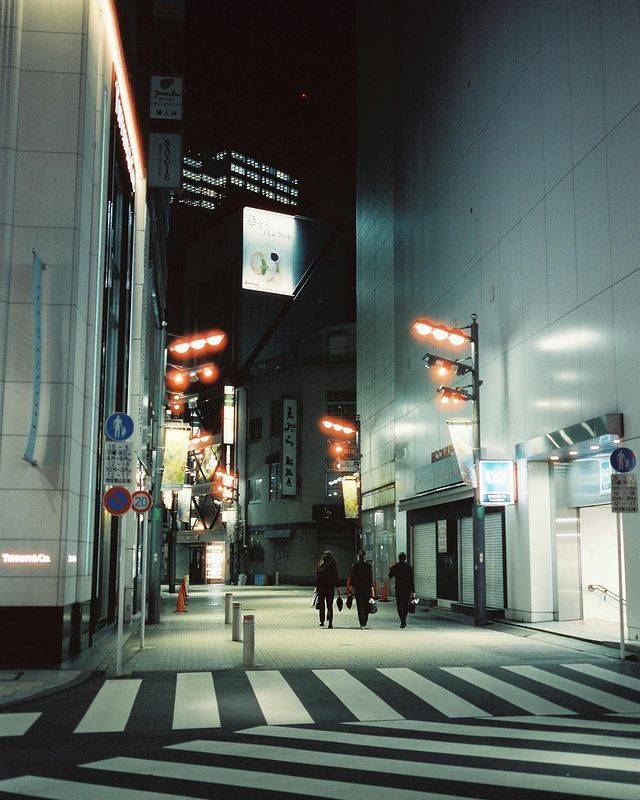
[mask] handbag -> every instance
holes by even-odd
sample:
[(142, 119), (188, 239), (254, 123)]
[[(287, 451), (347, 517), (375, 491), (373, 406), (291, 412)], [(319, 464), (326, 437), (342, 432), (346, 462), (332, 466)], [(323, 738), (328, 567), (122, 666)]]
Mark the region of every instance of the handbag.
[(376, 601), (372, 599), (369, 603), (369, 614), (373, 614), (377, 613), (378, 609)]
[(314, 609), (317, 608), (318, 594), (317, 592), (314, 592), (311, 599), (309, 606)]
[(415, 614), (416, 608), (416, 607), (419, 602), (418, 598), (412, 598), (409, 600), (408, 609), (408, 613), (413, 614)]
[(347, 609), (351, 609), (353, 604), (353, 595), (349, 594), (346, 599), (346, 605)]
[(342, 598), (339, 594), (336, 600), (336, 604), (338, 611), (341, 611), (343, 607), (343, 602)]

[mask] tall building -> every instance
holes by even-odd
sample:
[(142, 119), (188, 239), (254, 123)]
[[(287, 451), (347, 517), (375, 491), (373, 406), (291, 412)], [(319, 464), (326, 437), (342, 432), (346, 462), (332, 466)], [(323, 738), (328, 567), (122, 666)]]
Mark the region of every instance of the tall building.
[[(370, 551), (390, 557), (406, 547), (415, 565), (418, 595), (425, 600), (470, 609), (475, 605), (474, 569), (484, 562), (488, 607), (509, 619), (530, 622), (574, 620), (585, 632), (603, 622), (615, 633), (621, 606), (610, 456), (622, 441), (634, 450), (640, 433), (636, 308), (640, 299), (640, 197), (636, 188), (640, 183), (640, 14), (637, 3), (433, 3), (376, 1), (359, 5), (359, 125), (357, 194), (358, 404), (362, 428), (364, 529)], [(485, 508), (486, 548), (475, 554), (472, 518), (475, 492), (458, 465), (448, 423), (472, 421), (473, 402), (441, 408), (439, 386), (425, 367), (425, 350), (451, 360), (471, 354), (432, 339), (415, 340), (409, 330), (418, 317), (466, 331), (477, 314), (481, 413), (481, 453), (486, 459), (511, 461), (517, 477), (516, 502)], [(639, 515), (622, 513), (626, 634), (632, 640), (640, 639)], [(450, 386), (469, 389), (469, 376), (451, 376)]]
[[(131, 39), (124, 48), (116, 6), (109, 0), (71, 0), (61, 4), (38, 0), (3, 2), (0, 23), (0, 72), (3, 88), (3, 113), (0, 117), (0, 170), (4, 176), (0, 213), (0, 400), (2, 411), (0, 450), (0, 619), (3, 635), (0, 661), (5, 664), (54, 664), (90, 645), (99, 629), (130, 617), (140, 602), (138, 565), (149, 555), (141, 551), (142, 516), (104, 503), (108, 486), (130, 477), (129, 490), (146, 488), (152, 477), (163, 398), (157, 395), (164, 382), (163, 340), (166, 294), (165, 240), (168, 220), (166, 197), (147, 190), (145, 151), (129, 78), (135, 46)], [(106, 420), (119, 411), (132, 419), (116, 432), (131, 443), (108, 444)], [(121, 19), (135, 30), (135, 20), (125, 13)]]
[(212, 154), (189, 153), (183, 157), (183, 179), (181, 191), (177, 199), (178, 203), (193, 207), (212, 211), (242, 203), (249, 204), (275, 204), (287, 212), (299, 203), (299, 181), (283, 170), (235, 150), (222, 150)]

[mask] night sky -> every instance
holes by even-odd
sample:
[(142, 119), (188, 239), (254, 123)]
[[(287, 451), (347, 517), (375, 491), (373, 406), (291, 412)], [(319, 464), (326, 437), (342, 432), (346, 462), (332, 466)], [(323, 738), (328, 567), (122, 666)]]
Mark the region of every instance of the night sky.
[(186, 142), (195, 148), (234, 147), (262, 151), (256, 155), (267, 161), (284, 161), (291, 172), (310, 174), (321, 168), (354, 172), (355, 88), (355, 0), (324, 0), (320, 2), (305, 0), (240, 0), (222, 3), (205, 0), (186, 0), (187, 53), (185, 83), (186, 107), (185, 130)]
[[(345, 234), (342, 244), (322, 263), (278, 331), (294, 342), (312, 328), (355, 319), (354, 237), (355, 179), (355, 0), (325, 0), (316, 3), (305, 0), (243, 0), (221, 3), (210, 0), (186, 0), (184, 63), (184, 151), (215, 152), (232, 148), (289, 172), (301, 181), (301, 204), (292, 212), (340, 225)], [(188, 319), (179, 323), (180, 311), (176, 306), (181, 278), (180, 215), (189, 213), (185, 207), (171, 222), (169, 317), (172, 330), (188, 330), (201, 321)], [(264, 327), (273, 318), (272, 302), (265, 301)]]

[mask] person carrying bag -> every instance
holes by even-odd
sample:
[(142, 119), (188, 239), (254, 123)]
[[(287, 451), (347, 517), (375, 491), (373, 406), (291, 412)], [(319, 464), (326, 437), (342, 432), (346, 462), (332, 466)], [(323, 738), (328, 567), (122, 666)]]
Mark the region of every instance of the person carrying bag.
[(370, 611), (370, 600), (373, 594), (373, 585), (371, 565), (365, 560), (364, 551), (359, 551), (356, 562), (352, 565), (350, 577), (350, 581), (355, 597), (357, 607), (360, 629), (366, 628)]
[(406, 553), (402, 552), (398, 554), (398, 562), (391, 567), (388, 575), (389, 579), (395, 578), (395, 592), (397, 611), (400, 622), (400, 627), (405, 629), (407, 615), (410, 611), (414, 613), (415, 609), (411, 602), (415, 594), (414, 575), (412, 567), (407, 562), (407, 558)]
[[(327, 620), (329, 629), (333, 628), (333, 612), (334, 592), (335, 588), (339, 586), (339, 580), (336, 560), (331, 551), (326, 550), (323, 554), (319, 565), (316, 571), (316, 578), (317, 606), (319, 613), (319, 626), (324, 627), (325, 617)], [(338, 597), (340, 598), (340, 589), (338, 587)]]

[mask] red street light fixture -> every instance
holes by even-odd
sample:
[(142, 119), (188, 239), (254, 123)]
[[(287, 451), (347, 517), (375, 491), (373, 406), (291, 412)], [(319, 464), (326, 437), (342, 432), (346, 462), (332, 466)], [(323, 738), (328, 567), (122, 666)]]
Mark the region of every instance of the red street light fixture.
[(169, 352), (178, 356), (184, 356), (195, 353), (199, 353), (207, 349), (220, 349), (226, 342), (226, 334), (221, 331), (213, 331), (207, 334), (198, 334), (189, 339), (183, 339), (169, 346)]
[(466, 402), (473, 399), (472, 395), (464, 389), (459, 389), (441, 385), (437, 390), (440, 395), (440, 401), (443, 405), (448, 403), (457, 404), (462, 402)]
[(326, 432), (330, 432), (349, 437), (353, 436), (357, 431), (356, 425), (350, 422), (343, 422), (328, 418), (323, 418), (320, 423), (322, 428)]
[(413, 323), (412, 328), (418, 336), (422, 337), (431, 336), (438, 341), (443, 342), (447, 340), (454, 346), (459, 346), (470, 343), (472, 340), (471, 336), (458, 328), (450, 328), (439, 323), (433, 322), (425, 318), (420, 318)]
[(473, 371), (473, 367), (458, 360), (451, 360), (427, 352), (423, 358), (426, 368), (435, 370), (438, 376), (443, 377), (450, 374), (461, 376)]

